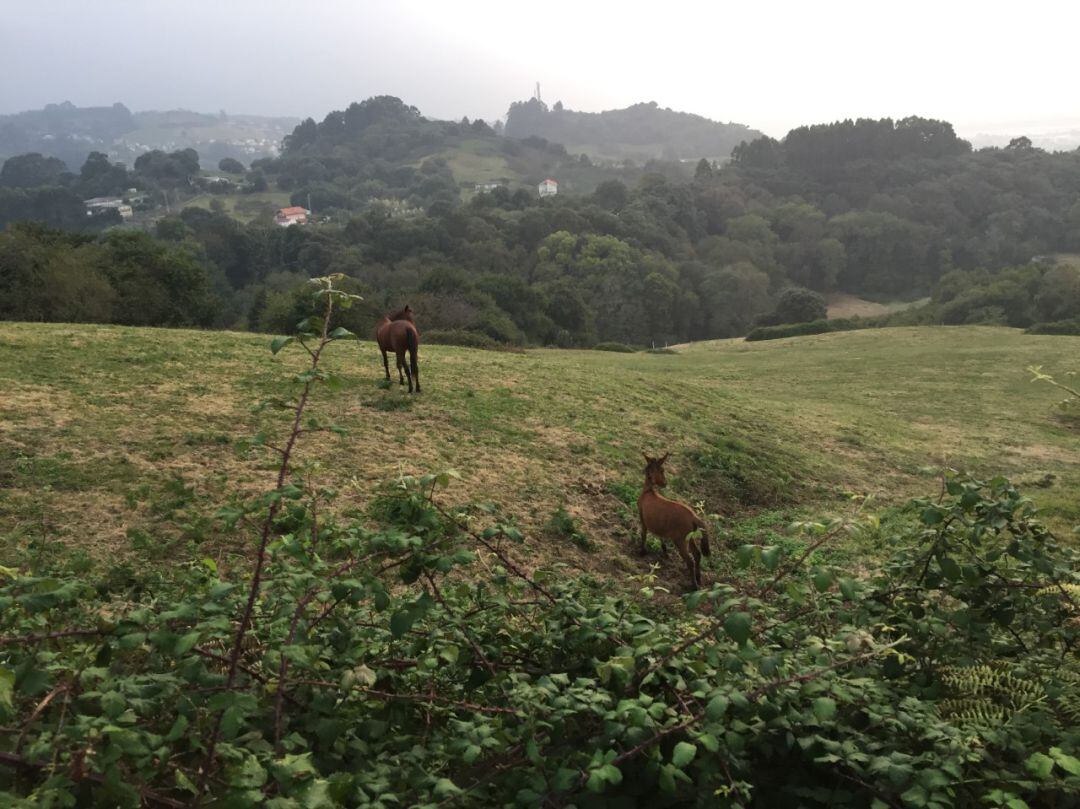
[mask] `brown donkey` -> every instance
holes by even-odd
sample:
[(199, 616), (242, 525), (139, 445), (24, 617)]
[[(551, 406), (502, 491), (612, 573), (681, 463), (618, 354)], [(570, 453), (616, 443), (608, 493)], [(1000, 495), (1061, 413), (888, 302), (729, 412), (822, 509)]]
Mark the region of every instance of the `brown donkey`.
[[(641, 527), (641, 554), (645, 556), (647, 534), (652, 533), (661, 539), (661, 547), (666, 555), (667, 549), (664, 540), (672, 541), (686, 565), (691, 577), (693, 588), (701, 588), (700, 561), (701, 555), (709, 556), (711, 552), (705, 522), (685, 505), (662, 496), (658, 491), (667, 485), (663, 466), (670, 453), (660, 458), (653, 458), (643, 453), (646, 461), (644, 486), (638, 501), (638, 510)], [(688, 536), (695, 531), (700, 531), (701, 549), (695, 539)]]
[[(391, 379), (388, 364), (388, 351), (395, 352), (400, 384), (405, 385), (405, 377), (408, 377), (408, 389), (411, 394), (414, 389), (414, 379), (416, 393), (421, 392), (417, 360), (419, 337), (410, 306), (406, 305), (403, 309), (388, 315), (384, 315), (378, 322), (376, 328), (376, 340), (381, 351), (387, 380)], [(408, 352), (410, 362), (406, 365), (406, 352)]]

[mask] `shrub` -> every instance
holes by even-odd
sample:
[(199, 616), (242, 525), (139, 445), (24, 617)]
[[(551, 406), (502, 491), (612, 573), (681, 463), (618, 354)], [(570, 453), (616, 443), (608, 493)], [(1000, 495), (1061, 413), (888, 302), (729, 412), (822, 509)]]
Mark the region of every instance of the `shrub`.
[(604, 351), (620, 353), (636, 353), (638, 349), (620, 342), (609, 341), (598, 343), (593, 346), (593, 350), (600, 351)]
[(1070, 320), (1035, 323), (1024, 331), (1028, 334), (1047, 335), (1080, 335), (1080, 319), (1074, 319)]

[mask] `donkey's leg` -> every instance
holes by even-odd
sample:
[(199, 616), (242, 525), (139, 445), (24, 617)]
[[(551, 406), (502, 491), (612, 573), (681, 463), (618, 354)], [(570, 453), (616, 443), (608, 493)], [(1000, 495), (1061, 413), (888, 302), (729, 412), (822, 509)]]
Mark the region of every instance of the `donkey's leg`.
[(389, 370), (388, 359), (388, 353), (385, 349), (381, 349), (385, 372), (386, 376), (386, 380), (390, 380), (391, 378)]

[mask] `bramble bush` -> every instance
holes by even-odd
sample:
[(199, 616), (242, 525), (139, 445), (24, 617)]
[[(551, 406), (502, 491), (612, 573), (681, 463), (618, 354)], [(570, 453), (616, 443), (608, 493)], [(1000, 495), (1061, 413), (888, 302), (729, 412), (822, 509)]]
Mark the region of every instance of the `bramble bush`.
[[(443, 503), (452, 473), (403, 476), (379, 500), (377, 528), (333, 511), (334, 489), (314, 483), (295, 453), (305, 434), (341, 430), (308, 414), (313, 391), (338, 382), (319, 365), (325, 348), (351, 334), (327, 327), (333, 309), (352, 303), (331, 278), (315, 279), (327, 315), (302, 322), (297, 338), (275, 338), (274, 352), (294, 342), (310, 355), (294, 398), (266, 403), (286, 417), (281, 441), (259, 433), (248, 444), (280, 458), (276, 482), (264, 495), (224, 508), (218, 517), (250, 539), (250, 570), (225, 572), (209, 561), (195, 561), (171, 574), (148, 570), (141, 585), (59, 569), (0, 569), (0, 797), (11, 806), (429, 807), (440, 806), (1067, 806), (1080, 795), (1080, 685), (1077, 557), (1038, 522), (1031, 503), (1006, 481), (947, 476), (938, 497), (915, 502), (906, 529), (889, 537), (872, 518), (795, 525), (802, 543), (744, 547), (721, 554), (717, 582), (671, 609), (648, 586), (634, 593), (594, 579), (527, 570), (522, 532), (490, 507)], [(827, 566), (818, 551), (842, 531), (866, 531), (887, 545), (881, 566), (858, 578)]]

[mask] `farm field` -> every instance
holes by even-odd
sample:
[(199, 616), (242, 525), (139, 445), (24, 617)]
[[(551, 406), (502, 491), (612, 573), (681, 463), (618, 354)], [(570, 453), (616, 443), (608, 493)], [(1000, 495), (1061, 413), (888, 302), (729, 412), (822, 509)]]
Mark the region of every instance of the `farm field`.
[[(318, 390), (311, 413), (348, 429), (348, 438), (320, 434), (306, 439), (299, 454), (310, 476), (339, 488), (338, 509), (362, 509), (399, 475), (456, 470), (460, 476), (440, 496), (450, 503), (491, 503), (526, 529), (528, 562), (533, 567), (557, 560), (582, 571), (619, 575), (646, 573), (649, 565), (632, 554), (643, 451), (671, 451), (669, 492), (714, 514), (714, 536), (744, 542), (777, 535), (791, 518), (842, 513), (852, 507), (846, 492), (874, 496), (865, 509), (880, 513), (939, 490), (938, 470), (948, 466), (982, 475), (1007, 474), (1036, 501), (1048, 523), (1064, 537), (1080, 520), (1080, 425), (1057, 412), (1058, 390), (1031, 382), (1025, 367), (1036, 364), (1057, 375), (1076, 369), (1080, 338), (1031, 336), (999, 327), (940, 327), (862, 331), (753, 343), (731, 340), (688, 345), (673, 354), (621, 354), (591, 351), (531, 350), (518, 354), (421, 345), (422, 395), (410, 399), (396, 386), (380, 388), (381, 364), (372, 343), (337, 343), (329, 349), (328, 365), (345, 380), (339, 391)], [(274, 458), (238, 452), (237, 440), (263, 429), (272, 437), (283, 425), (251, 405), (288, 390), (286, 380), (306, 356), (296, 347), (272, 357), (267, 335), (94, 326), (4, 323), (0, 333), (0, 565), (32, 554), (71, 553), (87, 563), (228, 556), (233, 547), (211, 515), (237, 493), (270, 488)], [(841, 544), (834, 552), (857, 557), (874, 549)], [(661, 576), (680, 577), (675, 561), (665, 561)]]

